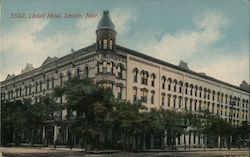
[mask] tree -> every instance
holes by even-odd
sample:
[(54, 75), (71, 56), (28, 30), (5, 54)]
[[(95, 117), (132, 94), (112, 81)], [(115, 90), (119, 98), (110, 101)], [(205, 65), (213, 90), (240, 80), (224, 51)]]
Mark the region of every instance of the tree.
[[(90, 79), (85, 79), (81, 80), (77, 78), (72, 79), (66, 82), (64, 87), (57, 87), (54, 92), (54, 96), (60, 97), (64, 95), (67, 101), (66, 106), (68, 114), (68, 119), (72, 119), (72, 118), (76, 120), (76, 122), (73, 126), (73, 133), (77, 135), (85, 140), (85, 147), (88, 149), (94, 149), (94, 145), (98, 148), (102, 147), (103, 143), (101, 143), (100, 137), (110, 123), (111, 119), (111, 113), (113, 109), (113, 94), (111, 89), (98, 86)], [(75, 118), (73, 114), (75, 111)]]

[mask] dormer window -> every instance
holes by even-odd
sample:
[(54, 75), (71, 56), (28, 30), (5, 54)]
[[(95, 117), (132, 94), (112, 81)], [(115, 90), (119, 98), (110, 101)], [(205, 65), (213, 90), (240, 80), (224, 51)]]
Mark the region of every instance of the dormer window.
[(107, 49), (107, 39), (104, 39), (103, 42), (103, 49)]

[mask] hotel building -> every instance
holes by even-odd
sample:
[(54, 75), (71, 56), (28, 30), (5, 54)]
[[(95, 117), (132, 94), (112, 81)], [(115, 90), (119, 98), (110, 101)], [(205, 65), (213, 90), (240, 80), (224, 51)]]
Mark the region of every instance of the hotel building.
[[(6, 79), (1, 82), (1, 101), (6, 101), (31, 98), (34, 103), (40, 101), (41, 97), (52, 92), (54, 87), (58, 86), (62, 86), (64, 82), (75, 76), (82, 78), (88, 77), (93, 79), (95, 83), (107, 87), (111, 87), (116, 98), (124, 100), (139, 101), (148, 108), (163, 108), (169, 110), (197, 112), (207, 109), (212, 113), (218, 115), (227, 121), (232, 120), (232, 124), (239, 125), (244, 121), (250, 122), (249, 85), (244, 81), (240, 86), (236, 86), (206, 75), (205, 73), (197, 73), (188, 68), (187, 64), (183, 61), (177, 66), (136, 51), (118, 45), (116, 38), (117, 33), (108, 11), (104, 11), (96, 30), (96, 43), (75, 51), (73, 50), (67, 55), (59, 58), (55, 57), (48, 57), (39, 68), (33, 68), (31, 64), (27, 64), (19, 75), (8, 75)], [(52, 132), (53, 140), (58, 139), (60, 143), (64, 144), (68, 141), (69, 131), (69, 127), (65, 116), (67, 111), (65, 110), (55, 115), (55, 119), (41, 128), (41, 133), (43, 138)], [(184, 139), (193, 147), (201, 147), (203, 142), (201, 137), (192, 134), (183, 136), (176, 140), (177, 146), (184, 146)], [(66, 101), (64, 97), (59, 101), (62, 103)], [(79, 143), (76, 138), (75, 143)]]

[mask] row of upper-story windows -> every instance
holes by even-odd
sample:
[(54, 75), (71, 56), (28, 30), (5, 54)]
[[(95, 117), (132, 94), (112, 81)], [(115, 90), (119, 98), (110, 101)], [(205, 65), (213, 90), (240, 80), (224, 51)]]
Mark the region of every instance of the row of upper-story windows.
[[(149, 92), (146, 88), (140, 89), (140, 99), (138, 99), (138, 87), (134, 87), (133, 90), (133, 101), (136, 102), (134, 101), (139, 101), (143, 103), (148, 103), (148, 92)], [(153, 90), (151, 90), (150, 95), (151, 95), (150, 98), (150, 104), (155, 104), (155, 91)]]
[[(52, 76), (51, 79), (49, 78), (46, 79), (46, 81), (41, 81), (43, 80), (37, 81), (35, 81), (34, 85), (30, 84), (26, 84), (22, 89), (22, 85), (14, 89), (16, 90), (10, 90), (6, 89), (6, 92), (2, 91), (1, 94), (1, 100), (7, 100), (15, 98), (19, 98), (19, 97), (31, 95), (35, 93), (43, 92), (43, 90), (49, 90), (54, 88), (55, 86), (55, 82), (56, 80), (54, 76)], [(72, 74), (69, 70), (66, 75), (64, 77), (62, 73), (59, 74), (59, 83), (58, 85), (62, 86), (64, 81), (64, 79), (66, 76), (67, 80), (73, 79)], [(90, 67), (86, 66), (84, 71), (84, 77), (89, 77), (89, 68)], [(76, 77), (81, 78), (82, 72), (79, 67), (76, 72)], [(33, 93), (32, 91), (33, 88)]]
[(117, 78), (120, 79), (124, 79), (123, 73), (125, 72), (125, 68), (123, 64), (120, 63), (115, 66), (116, 65), (112, 62), (102, 61), (104, 62), (98, 62), (97, 65), (97, 73), (109, 73), (114, 74), (114, 68), (116, 68), (117, 74)]
[[(171, 94), (168, 94), (167, 97), (167, 107), (170, 108), (170, 107), (182, 109), (183, 108), (190, 111), (202, 111), (202, 109), (207, 109), (214, 114), (219, 114), (217, 115), (223, 116), (223, 111), (225, 111), (224, 116), (230, 116), (229, 113), (231, 112), (233, 113), (232, 117), (236, 118), (240, 118), (240, 112), (241, 110), (242, 119), (248, 119), (248, 110), (232, 108), (225, 106), (224, 109), (222, 104), (221, 107), (218, 103), (216, 109), (215, 107), (215, 103), (210, 104), (210, 102), (206, 102), (205, 100), (202, 104), (202, 101), (194, 100), (192, 98), (188, 99), (187, 96), (184, 100), (184, 105), (182, 105), (182, 98), (181, 96), (177, 97), (176, 95), (171, 96)], [(162, 93), (161, 102), (163, 107), (165, 106), (166, 100), (165, 101), (166, 94), (164, 93)], [(178, 101), (178, 105), (177, 103)], [(172, 102), (172, 106), (171, 104)], [(204, 106), (203, 104), (204, 102)], [(230, 108), (230, 112), (229, 110)]]
[[(134, 68), (133, 71), (133, 80), (136, 84), (138, 81), (138, 76), (140, 76), (141, 80), (140, 79), (141, 83), (141, 84), (146, 85), (148, 85), (149, 72), (144, 70), (143, 70), (139, 72), (140, 71), (136, 68)], [(155, 86), (155, 82), (156, 76), (153, 72), (150, 76), (151, 80), (151, 86), (153, 87)]]
[[(217, 92), (214, 90), (211, 91), (210, 89), (204, 88), (201, 86), (193, 85), (192, 83), (190, 84), (186, 82), (184, 85), (182, 81), (177, 81), (176, 79), (168, 78), (168, 79), (164, 76), (162, 76), (161, 81), (161, 89), (165, 90), (166, 86), (166, 82), (167, 84), (167, 90), (171, 92), (177, 92), (182, 93), (182, 91), (184, 87), (184, 94), (187, 95), (193, 96), (209, 100), (212, 99), (212, 101), (215, 101), (227, 104), (229, 103), (230, 104), (240, 106), (240, 102), (241, 100), (239, 97), (237, 98), (234, 96), (226, 94), (224, 96), (224, 93)], [(141, 83), (141, 84), (146, 85), (148, 85), (148, 79), (150, 75), (151, 80), (151, 86), (154, 87), (155, 85), (155, 81), (156, 77), (155, 73), (149, 74), (149, 72), (144, 70), (139, 71), (138, 68), (134, 68), (133, 71), (133, 80), (136, 84), (138, 81), (138, 76), (140, 73)], [(248, 100), (243, 98), (242, 101), (242, 106), (244, 109), (244, 107), (248, 108)]]

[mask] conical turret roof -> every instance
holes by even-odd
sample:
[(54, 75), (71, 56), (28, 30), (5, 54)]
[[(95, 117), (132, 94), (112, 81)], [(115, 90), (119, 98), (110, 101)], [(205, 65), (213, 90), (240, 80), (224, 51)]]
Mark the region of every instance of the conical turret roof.
[(109, 12), (110, 11), (107, 10), (103, 11), (103, 15), (101, 19), (98, 24), (97, 29), (97, 30), (102, 29), (110, 29), (115, 31), (115, 27), (110, 17)]

